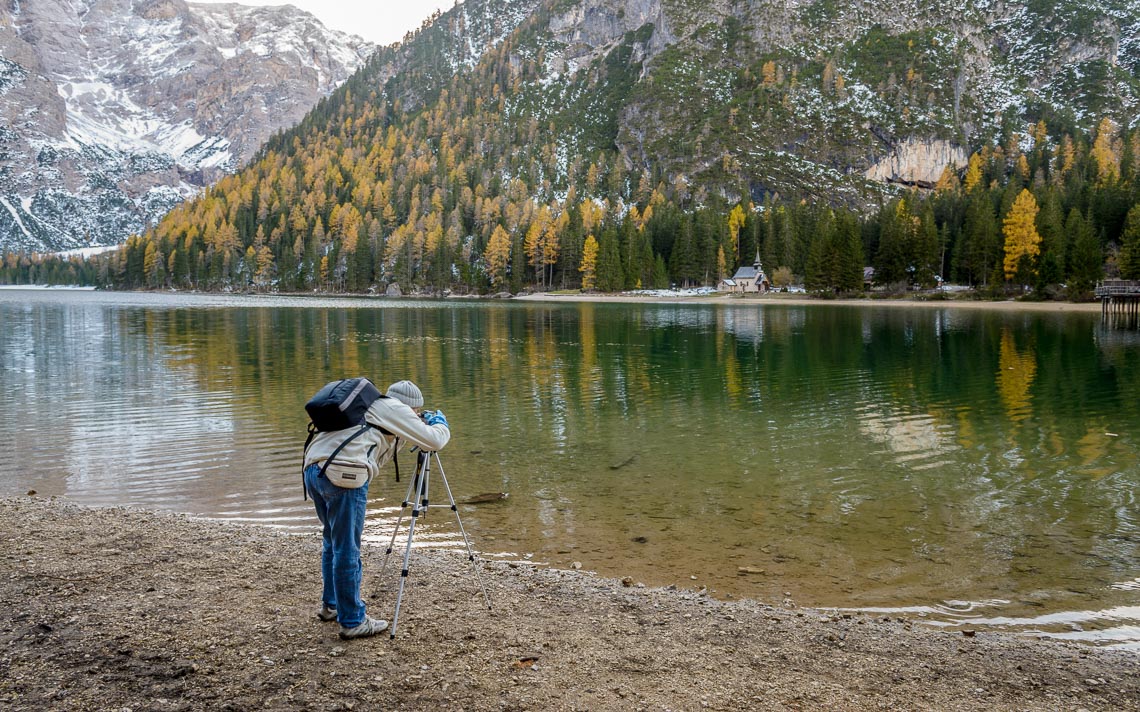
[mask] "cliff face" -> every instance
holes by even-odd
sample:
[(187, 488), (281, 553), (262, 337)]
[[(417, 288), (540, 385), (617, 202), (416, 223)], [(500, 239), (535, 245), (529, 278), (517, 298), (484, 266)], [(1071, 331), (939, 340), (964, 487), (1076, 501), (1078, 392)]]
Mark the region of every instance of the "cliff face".
[(898, 183), (926, 188), (933, 188), (947, 166), (955, 170), (963, 168), (968, 164), (969, 155), (965, 148), (945, 140), (921, 140), (914, 138), (909, 138), (895, 146), (887, 156), (877, 162), (865, 171), (865, 177), (874, 181)]
[(2, 0), (0, 10), (0, 247), (47, 250), (117, 243), (155, 221), (174, 204), (250, 158), (263, 141), (275, 131), (293, 125), (360, 66), (374, 48), (363, 40), (326, 29), (314, 17), (288, 6), (266, 8), (186, 3), (181, 0), (36, 0)]

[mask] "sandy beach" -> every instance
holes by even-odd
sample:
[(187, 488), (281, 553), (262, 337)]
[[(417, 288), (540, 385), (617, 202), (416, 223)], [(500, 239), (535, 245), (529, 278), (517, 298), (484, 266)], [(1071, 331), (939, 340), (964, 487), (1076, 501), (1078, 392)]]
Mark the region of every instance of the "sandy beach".
[[(376, 709), (537, 710), (1117, 710), (1140, 709), (1140, 655), (989, 632), (944, 632), (892, 618), (796, 608), (791, 602), (719, 601), (693, 590), (645, 587), (632, 580), (604, 579), (583, 571), (563, 571), (479, 561), (479, 571), (493, 604), (488, 611), (467, 558), (419, 548), (414, 552), (397, 635), (345, 642), (338, 638), (336, 624), (317, 621), (319, 537), (269, 529), (138, 510), (84, 508), (61, 499), (25, 497), (0, 500), (0, 523), (6, 538), (0, 562), (0, 707), (16, 710), (372, 710)], [(364, 593), (372, 614), (390, 618), (398, 582), (396, 566), (378, 580), (382, 551), (366, 546)]]

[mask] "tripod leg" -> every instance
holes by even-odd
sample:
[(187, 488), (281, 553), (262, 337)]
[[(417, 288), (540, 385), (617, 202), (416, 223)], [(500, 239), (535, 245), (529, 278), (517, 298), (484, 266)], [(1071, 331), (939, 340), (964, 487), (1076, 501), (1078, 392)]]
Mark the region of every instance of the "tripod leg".
[(475, 578), (484, 596), (485, 601), (489, 610), (493, 608), (486, 588), (481, 578), (475, 558), (474, 552), (460, 517), (457, 506), (447, 480), (439, 458), (438, 453), (431, 453), (434, 457), (450, 503), (450, 507), (455, 515), (459, 528), (464, 540), (468, 555), (469, 560), (471, 563)]
[(385, 553), (383, 564), (378, 576), (382, 576), (386, 570), (390, 556), (392, 552), (398, 531), (403, 521), (405, 510), (414, 500), (412, 500), (413, 492), (417, 488), (420, 475), (418, 468), (409, 484), (408, 490), (402, 503), (400, 513), (392, 534), (390, 541)]
[[(413, 507), (409, 524), (408, 535), (403, 560), (403, 565), (398, 593), (390, 631), (390, 640), (395, 638), (402, 600), (409, 571), (410, 555), (413, 543), (414, 531), (416, 521), (420, 514), (419, 504), (413, 499)], [(428, 465), (429, 459), (425, 458), (422, 466), (416, 477), (418, 484), (417, 498), (426, 491), (429, 469)]]
[[(426, 516), (429, 510), (429, 496), (430, 478), (426, 478), (424, 484), (421, 501), (423, 512), (423, 516)], [(431, 462), (431, 458), (434, 453), (428, 452), (429, 453), (424, 453), (425, 471), (430, 472)]]

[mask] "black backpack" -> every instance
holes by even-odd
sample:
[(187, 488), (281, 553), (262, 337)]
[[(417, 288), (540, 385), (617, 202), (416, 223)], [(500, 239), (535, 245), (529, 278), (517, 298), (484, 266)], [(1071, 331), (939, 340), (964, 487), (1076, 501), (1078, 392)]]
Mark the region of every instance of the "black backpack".
[[(347, 444), (371, 428), (375, 428), (386, 434), (392, 434), (367, 422), (365, 416), (369, 408), (377, 399), (386, 398), (367, 378), (357, 377), (330, 382), (323, 387), (306, 403), (305, 408), (310, 418), (307, 437), (304, 448), (305, 453), (317, 432), (332, 432), (357, 427), (356, 431), (347, 437), (326, 460), (321, 470), (322, 477), (328, 465)], [(307, 489), (303, 493), (307, 500)]]
[(379, 398), (384, 397), (379, 391), (367, 378), (359, 377), (330, 382), (323, 387), (306, 403), (305, 408), (311, 420), (310, 432), (325, 432), (341, 430), (365, 424), (365, 414), (370, 406)]

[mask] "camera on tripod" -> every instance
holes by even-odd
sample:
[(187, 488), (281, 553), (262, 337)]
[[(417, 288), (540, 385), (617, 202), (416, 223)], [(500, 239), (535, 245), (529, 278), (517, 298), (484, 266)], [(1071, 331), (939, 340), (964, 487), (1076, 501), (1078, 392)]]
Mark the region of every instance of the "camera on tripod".
[[(404, 511), (411, 505), (411, 516), (409, 520), (401, 573), (394, 614), (389, 632), (391, 640), (395, 637), (405, 585), (409, 572), (410, 559), (417, 519), (426, 515), (430, 507), (448, 507), (454, 515), (464, 542), (475, 579), (483, 594), (488, 610), (491, 610), (491, 600), (480, 575), (475, 553), (465, 529), (437, 452), (414, 447), (417, 459), (415, 472), (401, 506), (401, 510), (386, 552), (380, 575), (385, 571), (394, 548), (397, 535), (404, 518)], [(429, 483), (433, 469), (437, 470), (447, 495), (448, 503), (431, 505), (429, 499)], [(427, 423), (426, 412), (420, 415)]]

